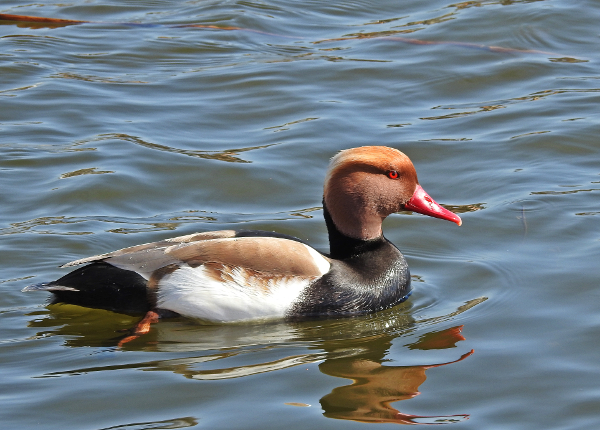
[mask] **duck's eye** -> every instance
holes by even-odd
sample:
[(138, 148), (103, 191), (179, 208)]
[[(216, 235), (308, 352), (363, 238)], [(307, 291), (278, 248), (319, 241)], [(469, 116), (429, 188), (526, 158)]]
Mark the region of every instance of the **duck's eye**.
[(394, 170), (392, 170), (387, 172), (387, 176), (391, 179), (397, 179), (399, 176), (398, 172)]

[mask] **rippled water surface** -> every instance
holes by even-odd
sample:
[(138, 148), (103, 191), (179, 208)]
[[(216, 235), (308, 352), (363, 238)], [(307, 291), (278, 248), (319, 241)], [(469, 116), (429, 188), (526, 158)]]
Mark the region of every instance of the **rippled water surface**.
[[(596, 1), (335, 1), (329, 2), (128, 0), (36, 2), (6, 0), (0, 6), (0, 13), (93, 21), (79, 26), (0, 22), (0, 420), (7, 429), (340, 429), (399, 424), (447, 424), (456, 429), (588, 429), (600, 427), (600, 269), (600, 73), (600, 4)], [(137, 317), (65, 305), (47, 305), (47, 293), (20, 293), (27, 284), (55, 279), (65, 273), (59, 264), (122, 247), (200, 231), (235, 228), (275, 230), (303, 238), (325, 252), (328, 245), (321, 207), (322, 182), (329, 158), (339, 150), (368, 143), (401, 148), (414, 160), (422, 186), (439, 202), (462, 215), (463, 227), (411, 213), (393, 214), (384, 225), (385, 235), (407, 255), (416, 289), (410, 300), (391, 310), (366, 317), (328, 321), (208, 326), (179, 317), (155, 324), (150, 333), (117, 349), (116, 344)]]

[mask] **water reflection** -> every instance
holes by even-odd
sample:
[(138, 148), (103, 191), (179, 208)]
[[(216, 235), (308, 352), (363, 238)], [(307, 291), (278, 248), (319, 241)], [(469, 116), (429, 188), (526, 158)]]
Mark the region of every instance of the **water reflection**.
[[(574, 58), (561, 56), (556, 53), (532, 49), (521, 49), (457, 41), (437, 40), (426, 40), (402, 37), (397, 35), (417, 32), (433, 25), (441, 24), (458, 18), (458, 13), (465, 7), (457, 7), (454, 11), (426, 19), (395, 24), (390, 28), (390, 24), (401, 18), (381, 19), (367, 22), (361, 25), (384, 25), (389, 28), (382, 31), (350, 33), (341, 37), (321, 39), (310, 43), (317, 44), (336, 42), (342, 42), (350, 40), (378, 39), (415, 45), (446, 45), (506, 54), (538, 54), (555, 56), (554, 61), (563, 62), (572, 62), (587, 61)], [(38, 29), (43, 28), (58, 28), (71, 25), (84, 24), (103, 24), (99, 22), (70, 20), (58, 18), (0, 14), (0, 25), (15, 25), (20, 28)], [(251, 28), (224, 25), (206, 24), (184, 24), (172, 25), (157, 23), (119, 22), (103, 23), (105, 24), (131, 27), (194, 28), (205, 30), (238, 31), (258, 34), (287, 39), (304, 39), (304, 37), (267, 32)], [(344, 59), (342, 57), (323, 57), (326, 59), (335, 61)], [(399, 30), (391, 28), (400, 28)], [(457, 5), (449, 5), (453, 7)]]
[(250, 163), (252, 162), (241, 157), (240, 154), (250, 151), (256, 150), (265, 149), (278, 144), (278, 143), (259, 145), (260, 146), (245, 147), (216, 151), (189, 150), (147, 141), (137, 136), (120, 133), (105, 133), (86, 140), (79, 141), (78, 144), (101, 142), (109, 140), (118, 140), (135, 144), (149, 149), (185, 155), (198, 158), (228, 162), (245, 163)]
[(106, 174), (115, 173), (115, 171), (106, 171), (98, 170), (98, 168), (94, 167), (90, 168), (79, 169), (75, 171), (64, 173), (60, 175), (60, 179), (64, 179), (73, 177), (78, 176), (94, 174)]
[[(324, 360), (318, 367), (325, 374), (336, 377), (351, 380), (353, 384), (340, 386), (321, 398), (320, 403), (326, 417), (362, 422), (408, 424), (439, 424), (456, 422), (468, 419), (468, 415), (462, 414), (443, 416), (427, 416), (402, 413), (390, 403), (411, 399), (420, 394), (419, 388), (426, 379), (425, 371), (430, 368), (443, 366), (461, 361), (473, 354), (472, 350), (453, 361), (442, 363), (411, 366), (401, 366), (383, 365), (389, 350), (395, 337), (391, 335), (370, 339), (358, 339), (345, 345), (346, 349), (354, 343), (360, 344), (360, 352), (349, 356), (335, 357), (336, 349), (328, 350), (331, 346), (325, 341), (322, 346), (334, 357)], [(441, 349), (454, 348), (456, 343), (465, 339), (461, 334), (462, 325), (439, 331), (433, 331), (421, 336), (420, 340), (411, 344), (411, 349)]]
[[(374, 315), (357, 318), (293, 323), (210, 325), (199, 325), (183, 318), (167, 320), (155, 325), (150, 333), (128, 344), (121, 351), (115, 347), (122, 336), (115, 335), (136, 323), (136, 318), (100, 310), (93, 310), (70, 305), (49, 305), (45, 310), (31, 313), (35, 318), (29, 325), (45, 329), (37, 333), (37, 337), (64, 336), (64, 345), (70, 347), (104, 347), (98, 353), (108, 355), (109, 362), (94, 360), (94, 367), (58, 370), (45, 373), (41, 378), (79, 375), (97, 372), (128, 369), (171, 372), (192, 380), (205, 381), (227, 380), (290, 368), (298, 365), (317, 364), (323, 374), (344, 380), (344, 383), (322, 396), (320, 402), (325, 417), (363, 422), (389, 422), (399, 424), (436, 424), (451, 423), (468, 419), (468, 414), (438, 415), (417, 415), (401, 412), (394, 403), (413, 398), (420, 394), (419, 388), (426, 379), (426, 371), (433, 367), (447, 366), (465, 359), (474, 352), (458, 353), (452, 361), (406, 366), (392, 365), (389, 355), (391, 346), (400, 342), (408, 350), (442, 350), (456, 347), (456, 343), (466, 339), (461, 335), (462, 325), (440, 330), (431, 330), (429, 326), (448, 320), (482, 302), (484, 297), (467, 302), (449, 314), (420, 321), (414, 321), (409, 303)], [(132, 363), (126, 351), (144, 351), (149, 360)]]
[[(391, 403), (409, 399), (421, 394), (418, 390), (420, 386), (426, 379), (425, 371), (430, 368), (442, 366), (458, 362), (473, 354), (473, 350), (464, 354), (456, 360), (444, 363), (416, 366), (382, 366), (383, 357), (386, 351), (379, 351), (375, 349), (359, 357), (342, 358), (331, 360), (326, 360), (319, 365), (320, 370), (327, 375), (353, 380), (352, 384), (343, 386), (333, 389), (331, 393), (323, 397), (320, 402), (326, 417), (364, 422), (407, 424), (438, 424), (456, 422), (468, 419), (468, 415), (462, 414), (443, 416), (426, 416), (403, 413), (391, 406)], [(445, 335), (456, 333), (459, 327), (448, 329), (448, 333), (442, 333), (442, 340), (450, 339)], [(460, 335), (454, 342), (464, 339)], [(452, 340), (447, 347), (452, 347)]]
[(99, 430), (147, 430), (170, 429), (176, 429), (194, 427), (198, 425), (198, 420), (193, 417), (183, 417), (174, 419), (150, 422), (136, 423), (107, 427)]
[[(166, 213), (153, 216), (136, 218), (115, 216), (89, 216), (83, 217), (49, 216), (11, 223), (9, 227), (0, 228), (0, 236), (26, 233), (72, 235), (95, 234), (94, 231), (103, 231), (122, 234), (156, 231), (172, 231), (186, 224), (192, 224), (200, 222), (209, 223), (217, 222), (226, 223), (243, 223), (261, 221), (278, 221), (299, 218), (313, 218), (312, 212), (320, 211), (321, 207), (296, 208), (290, 211), (263, 213), (227, 213), (192, 209), (173, 213)], [(94, 223), (106, 224), (111, 228), (93, 225)]]

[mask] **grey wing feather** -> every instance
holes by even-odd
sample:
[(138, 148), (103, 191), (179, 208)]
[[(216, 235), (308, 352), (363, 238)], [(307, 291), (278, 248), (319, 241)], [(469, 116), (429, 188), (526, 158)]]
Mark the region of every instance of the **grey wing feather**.
[[(235, 237), (235, 231), (231, 230), (224, 230), (199, 233), (195, 233), (188, 235), (167, 239), (163, 241), (148, 243), (134, 246), (107, 253), (76, 260), (60, 266), (64, 268), (95, 262), (106, 261), (118, 267), (135, 271), (141, 274), (148, 272), (172, 263), (175, 260), (165, 254), (166, 249), (175, 245), (213, 239)], [(141, 269), (140, 273), (137, 268)]]

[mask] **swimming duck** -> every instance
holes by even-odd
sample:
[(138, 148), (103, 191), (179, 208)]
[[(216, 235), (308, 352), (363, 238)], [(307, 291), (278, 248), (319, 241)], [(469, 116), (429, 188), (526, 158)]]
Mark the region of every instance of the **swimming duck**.
[(128, 313), (147, 313), (134, 332), (141, 334), (149, 330), (149, 324), (165, 314), (172, 314), (214, 322), (228, 322), (280, 318), (292, 319), (359, 315), (386, 309), (405, 301), (411, 292), (410, 273), (406, 260), (399, 250), (382, 235), (382, 222), (389, 214), (407, 210), (451, 221), (461, 226), (461, 218), (437, 204), (419, 184), (414, 166), (404, 153), (390, 147), (366, 146), (341, 151), (331, 159), (325, 181), (323, 199), (323, 212), (329, 236), (330, 254), (322, 254), (296, 238), (273, 232), (246, 230), (228, 230), (196, 233), (123, 249), (70, 262), (61, 267), (83, 266), (55, 281), (28, 286), (23, 291), (43, 290), (53, 292), (55, 301)]

